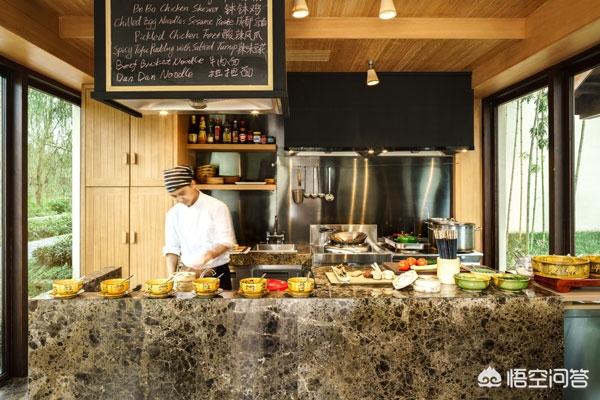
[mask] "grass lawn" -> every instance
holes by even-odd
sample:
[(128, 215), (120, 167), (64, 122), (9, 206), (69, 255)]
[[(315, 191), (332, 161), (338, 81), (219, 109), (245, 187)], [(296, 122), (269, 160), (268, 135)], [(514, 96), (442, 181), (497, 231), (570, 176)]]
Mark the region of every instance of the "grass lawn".
[(38, 264), (35, 258), (29, 259), (28, 274), (29, 274), (28, 281), (28, 293), (29, 297), (34, 297), (42, 293), (52, 289), (52, 281), (55, 279), (68, 279), (72, 277), (72, 269), (70, 265), (48, 267), (43, 265)]

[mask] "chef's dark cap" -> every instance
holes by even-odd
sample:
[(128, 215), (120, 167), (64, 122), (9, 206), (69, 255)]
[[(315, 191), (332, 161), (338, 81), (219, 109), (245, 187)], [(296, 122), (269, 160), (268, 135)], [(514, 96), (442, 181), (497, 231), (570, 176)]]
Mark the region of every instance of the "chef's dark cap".
[(168, 192), (171, 193), (185, 186), (189, 185), (194, 178), (193, 170), (188, 166), (183, 165), (168, 169), (163, 171), (164, 184)]

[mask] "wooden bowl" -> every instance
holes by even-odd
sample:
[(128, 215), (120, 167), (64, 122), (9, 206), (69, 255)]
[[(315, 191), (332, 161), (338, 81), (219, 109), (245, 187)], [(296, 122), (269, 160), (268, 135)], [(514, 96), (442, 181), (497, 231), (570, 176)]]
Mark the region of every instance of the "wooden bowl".
[(206, 179), (206, 183), (212, 185), (220, 184), (224, 184), (224, 178), (222, 177), (207, 177)]

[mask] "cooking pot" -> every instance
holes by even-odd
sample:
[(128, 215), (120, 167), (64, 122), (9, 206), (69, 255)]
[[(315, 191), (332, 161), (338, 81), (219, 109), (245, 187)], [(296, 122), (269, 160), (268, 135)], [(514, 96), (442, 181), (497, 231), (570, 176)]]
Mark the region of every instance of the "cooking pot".
[(450, 218), (431, 218), (426, 221), (428, 228), (428, 238), (431, 245), (436, 247), (436, 244), (433, 231), (437, 229), (453, 230), (457, 231), (457, 252), (470, 252), (475, 250), (475, 231), (480, 229), (473, 223), (462, 223)]

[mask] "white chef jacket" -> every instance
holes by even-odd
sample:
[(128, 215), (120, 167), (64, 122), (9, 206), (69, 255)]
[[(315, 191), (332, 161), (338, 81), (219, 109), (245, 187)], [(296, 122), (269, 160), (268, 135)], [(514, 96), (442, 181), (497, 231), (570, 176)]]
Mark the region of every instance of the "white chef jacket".
[[(165, 245), (163, 249), (163, 255), (171, 253), (180, 256), (180, 260), (185, 266), (192, 267), (199, 266), (201, 260), (207, 251), (218, 245), (223, 245), (231, 249), (235, 246), (236, 240), (229, 209), (226, 204), (219, 200), (200, 192), (197, 201), (189, 207), (183, 204), (179, 203), (174, 206), (167, 212), (165, 224)], [(229, 252), (225, 252), (205, 266), (214, 267), (228, 263), (230, 259)]]

